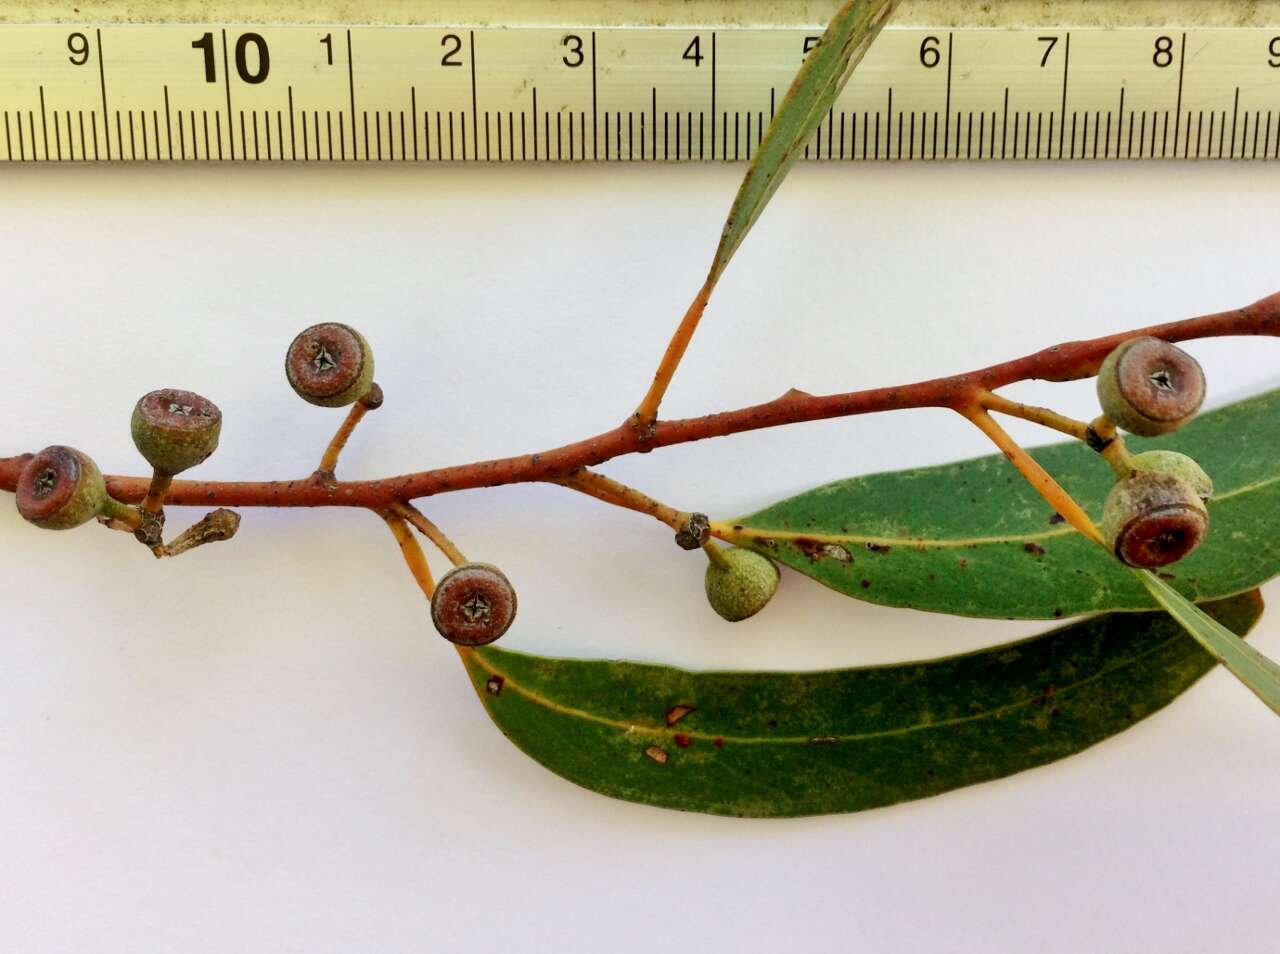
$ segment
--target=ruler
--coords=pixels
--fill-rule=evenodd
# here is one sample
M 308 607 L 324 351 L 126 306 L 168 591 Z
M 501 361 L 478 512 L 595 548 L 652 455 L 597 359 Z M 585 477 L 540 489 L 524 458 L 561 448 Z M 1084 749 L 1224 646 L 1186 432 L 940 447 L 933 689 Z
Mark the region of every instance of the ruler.
M 704 2 L 406 2 L 383 0 L 353 23 L 346 4 L 297 0 L 267 3 L 26 3 L 0 14 L 0 162 L 166 161 L 373 162 L 745 161 L 751 158 L 791 79 L 837 4 L 833 2 Z M 972 3 L 917 0 L 903 3 L 806 149 L 807 158 L 828 161 L 1164 159 L 1280 158 L 1280 4 L 1175 2 Z

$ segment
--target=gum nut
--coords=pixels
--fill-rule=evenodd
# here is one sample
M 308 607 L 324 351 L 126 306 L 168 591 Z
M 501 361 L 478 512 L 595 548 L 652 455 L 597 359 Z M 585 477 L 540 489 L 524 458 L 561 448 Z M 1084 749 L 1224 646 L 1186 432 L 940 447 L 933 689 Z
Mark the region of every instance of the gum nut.
M 16 490 L 17 507 L 23 518 L 41 528 L 59 530 L 71 529 L 94 519 L 106 506 L 108 497 L 104 479 L 98 467 L 88 455 L 69 447 L 55 445 L 44 449 L 27 461 L 20 473 Z
M 720 616 L 731 622 L 744 620 L 758 613 L 774 595 L 779 581 L 779 573 L 775 565 L 765 557 L 752 551 L 739 548 L 730 548 L 720 552 L 726 564 L 722 567 L 715 561 L 709 562 L 705 577 L 705 588 L 709 603 Z
M 436 587 L 431 603 L 432 620 L 439 633 L 452 643 L 465 646 L 481 646 L 495 641 L 507 631 L 515 616 L 517 605 L 516 593 L 506 576 L 495 566 L 479 563 L 467 563 L 452 569 L 442 577 Z
M 189 391 L 167 388 L 150 392 L 142 397 L 135 407 L 131 422 L 131 432 L 136 447 L 153 468 L 171 475 L 180 473 L 206 460 L 215 451 L 219 440 L 222 418 L 220 410 L 206 398 Z
M 1205 398 L 1205 378 L 1200 365 L 1185 351 L 1160 339 L 1145 337 L 1128 340 L 1115 348 L 1101 366 L 1097 380 L 1097 392 L 1103 412 L 1122 429 L 1140 436 L 1156 436 L 1174 431 L 1195 416 Z
M 366 339 L 355 329 L 341 323 L 323 323 L 309 327 L 296 336 L 288 349 L 285 365 L 288 381 L 298 395 L 310 403 L 326 407 L 340 407 L 352 404 L 364 396 L 373 384 L 374 366 L 372 351 Z
M 1117 557 L 1130 566 L 1148 568 L 1163 567 L 1182 559 L 1198 547 L 1208 530 L 1208 512 L 1196 489 L 1180 478 L 1156 471 L 1138 471 L 1116 483 L 1105 501 L 1102 530 L 1107 544 Z

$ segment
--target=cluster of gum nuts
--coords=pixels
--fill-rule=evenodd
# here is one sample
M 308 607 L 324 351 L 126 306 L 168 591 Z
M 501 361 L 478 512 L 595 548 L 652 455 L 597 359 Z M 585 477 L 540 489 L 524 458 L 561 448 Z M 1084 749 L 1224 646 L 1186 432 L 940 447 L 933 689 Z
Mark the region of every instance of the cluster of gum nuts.
M 1122 452 L 1111 461 L 1118 477 L 1104 504 L 1102 530 L 1107 545 L 1123 563 L 1140 568 L 1160 568 L 1182 559 L 1198 547 L 1208 531 L 1209 519 L 1206 503 L 1213 495 L 1213 482 L 1197 462 L 1187 455 L 1167 450 L 1154 450 L 1134 455 Z M 1105 417 L 1118 428 L 1142 437 L 1155 437 L 1175 431 L 1196 416 L 1205 396 L 1205 375 L 1193 357 L 1171 343 L 1151 337 L 1129 339 L 1114 349 L 1103 362 L 1097 378 L 1097 393 Z
M 88 454 L 67 446 L 53 445 L 26 459 L 16 486 L 16 504 L 22 517 L 40 529 L 70 530 L 94 520 L 134 530 L 139 539 L 149 524 L 145 512 L 159 513 L 165 491 L 175 476 L 203 462 L 217 449 L 223 416 L 215 404 L 193 392 L 167 388 L 147 393 L 136 403 L 130 424 L 134 444 L 153 469 L 151 488 L 141 506 L 136 508 L 112 498 L 100 469 Z M 324 323 L 305 329 L 290 343 L 285 362 L 286 376 L 294 391 L 308 403 L 334 409 L 362 402 L 368 410 L 381 405 L 382 391 L 373 380 L 374 364 L 372 350 L 360 332 L 342 323 Z M 517 605 L 515 590 L 500 569 L 485 563 L 460 563 L 440 578 L 431 599 L 431 616 L 438 631 L 449 641 L 466 646 L 484 645 L 497 639 L 512 625 Z
M 1138 568 L 1159 568 L 1181 560 L 1199 546 L 1208 530 L 1207 502 L 1213 494 L 1213 482 L 1196 461 L 1181 453 L 1158 449 L 1130 455 L 1119 444 L 1109 457 L 1117 478 L 1104 503 L 1102 530 L 1108 548 L 1124 563 Z M 1155 437 L 1175 431 L 1194 417 L 1205 398 L 1205 377 L 1197 361 L 1180 348 L 1157 338 L 1141 337 L 1123 342 L 1108 355 L 1097 374 L 1097 393 L 1107 423 L 1141 437 Z M 743 620 L 760 611 L 770 601 L 778 585 L 778 572 L 772 561 L 752 551 L 734 548 L 714 554 L 706 573 L 706 594 L 714 610 L 729 621 Z M 677 533 L 677 543 L 690 550 L 707 542 L 696 519 Z M 1103 452 L 1116 441 L 1099 441 Z
M 1108 547 L 1127 565 L 1150 568 L 1165 566 L 1185 557 L 1201 543 L 1208 529 L 1207 501 L 1214 492 L 1210 478 L 1192 458 L 1172 451 L 1154 450 L 1132 456 L 1123 450 L 1111 458 L 1118 477 L 1105 502 L 1102 529 Z M 1119 428 L 1145 438 L 1171 433 L 1195 416 L 1205 397 L 1204 371 L 1190 355 L 1164 340 L 1145 337 L 1127 340 L 1111 352 L 1100 368 L 1096 387 L 1105 419 Z M 94 519 L 138 529 L 140 511 L 111 498 L 99 468 L 87 454 L 65 446 L 51 446 L 30 458 L 22 469 L 17 488 L 17 506 L 23 518 L 44 529 L 70 529 Z M 157 510 L 172 477 L 206 460 L 217 447 L 223 416 L 212 402 L 187 390 L 163 389 L 146 394 L 135 406 L 130 429 L 136 446 L 153 468 L 152 488 L 141 508 Z M 380 406 L 383 394 L 373 379 L 373 353 L 363 335 L 346 325 L 326 322 L 304 330 L 292 341 L 286 357 L 286 376 L 297 394 L 313 405 L 336 408 L 361 402 L 370 409 Z M 512 624 L 517 606 L 516 593 L 506 576 L 491 564 L 467 562 L 453 567 L 436 585 L 431 604 L 432 622 L 447 640 L 465 646 L 483 645 L 498 639 Z M 711 607 L 729 622 L 752 617 L 770 601 L 780 580 L 777 567 L 767 557 L 742 548 L 714 549 L 706 571 L 705 590 Z M 700 549 L 709 543 L 710 529 L 706 516 L 696 513 L 675 537 L 683 549 Z

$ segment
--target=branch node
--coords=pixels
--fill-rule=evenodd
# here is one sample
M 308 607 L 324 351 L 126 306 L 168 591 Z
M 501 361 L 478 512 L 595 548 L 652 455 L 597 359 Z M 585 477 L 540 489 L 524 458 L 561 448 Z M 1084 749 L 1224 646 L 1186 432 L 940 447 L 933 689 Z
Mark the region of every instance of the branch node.
M 709 517 L 702 513 L 691 513 L 675 535 L 675 542 L 682 549 L 690 551 L 706 546 L 711 536 L 711 529 Z
M 644 454 L 650 453 L 653 449 L 652 445 L 657 433 L 657 419 L 646 420 L 635 414 L 628 419 L 628 424 L 636 435 L 637 443 L 637 452 Z
M 1085 436 L 1085 441 L 1092 450 L 1100 454 L 1104 452 L 1114 443 L 1115 437 L 1102 437 L 1091 423 L 1086 429 Z
M 165 524 L 165 514 L 163 510 L 153 511 L 140 511 L 141 521 L 139 525 L 133 532 L 136 539 L 154 552 L 159 548 L 163 548 L 163 532 Z

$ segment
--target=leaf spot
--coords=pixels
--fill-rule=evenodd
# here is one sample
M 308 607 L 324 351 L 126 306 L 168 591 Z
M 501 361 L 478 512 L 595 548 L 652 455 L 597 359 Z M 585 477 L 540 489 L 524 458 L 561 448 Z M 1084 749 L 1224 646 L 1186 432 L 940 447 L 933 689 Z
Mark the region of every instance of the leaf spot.
M 684 733 L 676 733 L 673 738 L 676 745 L 681 748 L 688 748 L 692 741 L 690 736 Z
M 806 537 L 798 537 L 790 542 L 813 562 L 826 558 L 834 559 L 842 563 L 847 564 L 852 562 L 852 557 L 848 550 L 842 545 L 830 543 L 825 543 Z
M 486 691 L 490 694 L 496 696 L 500 694 L 504 685 L 505 681 L 504 677 L 496 674 L 490 677 L 486 683 Z
M 679 704 L 671 707 L 666 714 L 666 725 L 673 726 L 688 715 L 696 710 L 695 706 L 683 704 Z
M 1024 544 L 1024 551 L 1035 556 L 1040 557 L 1045 555 L 1046 551 L 1044 547 L 1031 541 L 1029 541 Z
M 655 745 L 648 747 L 645 751 L 645 755 L 660 765 L 665 765 L 668 760 L 668 755 L 666 751 Z

